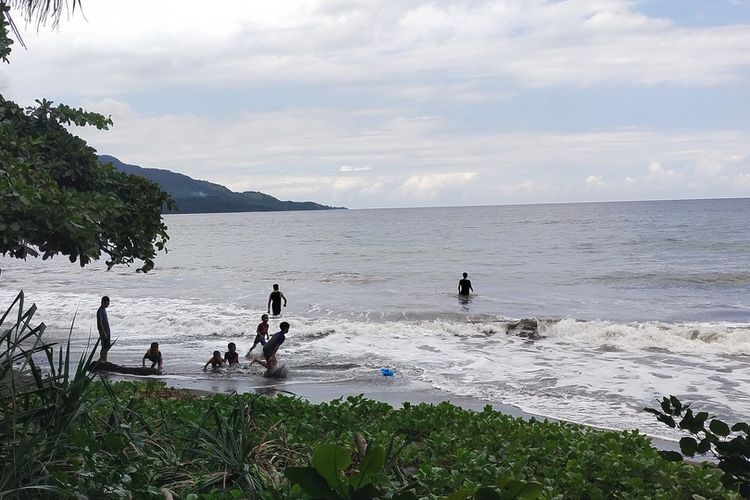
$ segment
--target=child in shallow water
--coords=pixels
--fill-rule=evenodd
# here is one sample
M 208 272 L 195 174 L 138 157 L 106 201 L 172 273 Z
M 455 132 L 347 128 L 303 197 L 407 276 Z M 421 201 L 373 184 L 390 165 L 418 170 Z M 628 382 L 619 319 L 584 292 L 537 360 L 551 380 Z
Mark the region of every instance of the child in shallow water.
M 256 329 L 256 335 L 255 340 L 252 346 L 246 355 L 246 359 L 252 359 L 251 353 L 255 347 L 260 343 L 264 347 L 269 337 L 268 330 L 269 329 L 268 316 L 266 313 L 261 316 L 261 323 L 259 323 Z
M 223 360 L 230 366 L 239 364 L 239 354 L 236 350 L 236 344 L 232 342 L 228 344 L 228 350 L 225 354 Z
M 151 367 L 152 368 L 156 367 L 160 372 L 162 369 L 162 355 L 160 351 L 158 342 L 152 342 L 149 349 L 147 350 L 142 359 L 142 365 L 144 368 L 147 359 L 152 362 Z
M 213 356 L 208 360 L 204 366 L 203 370 L 206 371 L 207 367 L 211 364 L 212 369 L 216 369 L 222 367 L 224 363 L 224 360 L 221 355 L 220 351 L 217 350 L 213 352 Z

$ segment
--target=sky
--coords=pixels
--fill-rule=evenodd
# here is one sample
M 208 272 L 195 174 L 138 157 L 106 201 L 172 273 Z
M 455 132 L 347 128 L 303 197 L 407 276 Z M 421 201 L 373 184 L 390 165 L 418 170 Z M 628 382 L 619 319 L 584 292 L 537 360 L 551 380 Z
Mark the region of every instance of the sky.
M 15 16 L 29 50 L 14 46 L 10 65 L 0 66 L 0 93 L 25 105 L 42 97 L 111 116 L 115 125 L 108 131 L 74 130 L 102 154 L 110 154 L 127 163 L 170 170 L 224 185 L 235 191 L 256 190 L 284 199 L 358 208 L 473 205 L 731 197 L 750 197 L 750 0 L 451 0 L 322 0 L 289 1 L 83 0 L 83 10 L 61 19 L 58 29 L 25 25 L 19 12 Z

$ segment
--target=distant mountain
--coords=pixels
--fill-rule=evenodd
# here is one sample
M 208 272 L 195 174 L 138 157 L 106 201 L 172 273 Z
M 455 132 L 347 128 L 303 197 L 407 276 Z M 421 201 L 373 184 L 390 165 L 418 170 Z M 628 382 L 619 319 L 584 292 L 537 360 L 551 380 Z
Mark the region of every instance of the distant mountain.
M 234 192 L 221 185 L 205 181 L 194 179 L 185 175 L 162 169 L 150 168 L 144 168 L 134 165 L 125 164 L 115 157 L 108 155 L 99 155 L 99 161 L 104 164 L 112 163 L 115 168 L 128 174 L 145 177 L 159 184 L 163 190 L 169 193 L 176 203 L 178 213 L 205 213 L 275 211 L 308 210 L 323 210 L 339 208 L 327 206 L 312 202 L 282 201 L 272 196 L 256 191 L 240 192 Z

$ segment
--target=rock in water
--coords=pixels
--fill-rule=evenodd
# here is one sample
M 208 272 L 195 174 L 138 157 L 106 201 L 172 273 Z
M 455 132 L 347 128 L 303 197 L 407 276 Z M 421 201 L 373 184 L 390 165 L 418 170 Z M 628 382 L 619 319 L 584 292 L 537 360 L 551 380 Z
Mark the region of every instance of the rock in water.
M 264 377 L 269 378 L 274 378 L 281 379 L 286 378 L 288 371 L 286 365 L 277 365 L 273 370 L 268 370 L 264 373 Z
M 508 323 L 506 330 L 506 334 L 512 334 L 517 336 L 537 340 L 545 337 L 540 335 L 538 329 L 538 321 L 534 318 L 528 318 L 526 319 L 522 319 L 514 323 Z

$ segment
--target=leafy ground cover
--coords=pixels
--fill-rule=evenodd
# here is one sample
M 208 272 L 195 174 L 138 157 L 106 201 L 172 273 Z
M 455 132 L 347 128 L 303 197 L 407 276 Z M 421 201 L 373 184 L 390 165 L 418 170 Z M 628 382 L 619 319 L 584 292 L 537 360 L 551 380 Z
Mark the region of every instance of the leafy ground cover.
M 473 492 L 507 478 L 541 484 L 541 498 L 693 498 L 728 498 L 733 495 L 722 487 L 720 470 L 707 464 L 698 465 L 664 460 L 644 436 L 636 432 L 605 432 L 567 423 L 516 419 L 490 410 L 475 413 L 446 403 L 410 405 L 395 409 L 386 404 L 357 397 L 317 405 L 292 397 L 265 397 L 247 394 L 197 397 L 187 392 L 171 390 L 159 384 L 122 382 L 114 384 L 94 383 L 81 403 L 75 424 L 61 430 L 38 476 L 58 494 L 77 492 L 90 498 L 163 498 L 163 487 L 185 498 L 292 498 L 305 496 L 299 485 L 291 485 L 284 473 L 286 468 L 307 466 L 316 448 L 337 445 L 350 451 L 355 465 L 362 448 L 379 446 L 384 451 L 381 470 L 372 478 L 381 498 L 412 493 L 417 497 L 438 498 L 454 494 L 454 498 L 467 498 Z M 353 468 L 342 474 L 357 473 Z

